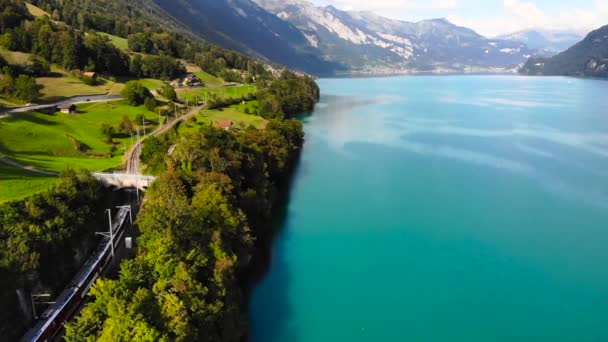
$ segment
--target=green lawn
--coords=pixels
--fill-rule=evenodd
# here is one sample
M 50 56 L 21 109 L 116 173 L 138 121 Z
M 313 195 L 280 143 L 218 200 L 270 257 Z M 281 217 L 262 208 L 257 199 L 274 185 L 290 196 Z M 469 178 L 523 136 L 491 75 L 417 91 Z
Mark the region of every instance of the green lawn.
M 122 164 L 125 151 L 131 144 L 130 137 L 114 138 L 114 145 L 108 144 L 101 130 L 102 123 L 107 123 L 116 127 L 125 115 L 133 121 L 138 114 L 144 114 L 149 123 L 146 129 L 148 133 L 156 128 L 158 116 L 143 107 L 133 107 L 121 102 L 104 102 L 78 105 L 79 114 L 71 115 L 60 113 L 49 115 L 35 112 L 14 114 L 0 121 L 0 152 L 9 157 L 23 164 L 50 171 L 61 172 L 69 168 L 83 168 L 98 171 L 108 170 L 118 167 Z
M 97 32 L 99 35 L 108 37 L 113 44 L 115 46 L 119 49 L 125 51 L 129 51 L 128 43 L 127 39 L 117 36 L 102 32 Z
M 193 73 L 203 81 L 207 87 L 219 87 L 224 85 L 224 81 L 220 78 L 214 76 L 204 71 L 199 67 L 193 64 L 183 61 L 181 62 L 185 64 L 188 73 Z
M 26 2 L 26 4 L 27 8 L 31 15 L 35 17 L 48 16 L 50 17 L 49 13 L 46 12 L 40 8 L 36 6 Z
M 187 99 L 193 102 L 198 95 L 199 100 L 204 100 L 208 98 L 213 94 L 219 97 L 226 98 L 231 98 L 240 97 L 244 96 L 248 94 L 254 94 L 257 90 L 255 86 L 251 85 L 245 85 L 241 86 L 228 87 L 212 88 L 184 88 L 176 89 L 179 98 Z
M 0 48 L 0 55 L 6 59 L 8 63 L 12 64 L 25 65 L 29 65 L 30 63 L 30 59 L 32 55 L 28 53 L 13 51 L 8 50 L 4 48 Z
M 145 87 L 152 91 L 156 90 L 162 87 L 164 83 L 162 80 L 152 79 L 149 78 L 145 79 L 139 79 L 138 81 Z
M 22 199 L 33 194 L 42 192 L 48 189 L 55 182 L 57 178 L 38 174 L 0 163 L 0 203 Z
M 233 122 L 234 127 L 242 129 L 251 126 L 253 126 L 259 129 L 263 129 L 267 125 L 267 121 L 261 117 L 256 115 L 246 114 L 244 111 L 245 108 L 253 108 L 253 107 L 257 101 L 252 101 L 245 104 L 231 106 L 229 107 L 217 110 L 204 110 L 199 116 L 211 122 L 224 121 L 229 120 Z
M 199 72 L 195 72 L 195 75 L 202 80 L 207 87 L 218 87 L 223 85 L 224 81 L 221 79 L 214 76 L 203 71 L 197 71 Z
M 124 84 L 111 82 L 105 79 L 102 85 L 94 86 L 90 86 L 83 83 L 78 78 L 74 77 L 67 71 L 56 65 L 51 65 L 52 77 L 40 77 L 35 80 L 41 87 L 41 102 L 51 102 L 74 96 L 85 95 L 112 94 L 118 94 L 122 88 Z M 11 64 L 27 65 L 31 63 L 30 60 L 33 55 L 28 53 L 10 51 L 0 47 L 0 54 Z M 3 98 L 1 105 L 6 105 L 8 103 L 18 104 L 18 102 L 11 99 Z
M 88 95 L 94 95 L 115 94 L 119 93 L 122 88 L 122 84 L 111 82 L 107 80 L 103 80 L 103 84 L 95 86 L 90 86 L 85 84 L 77 78 L 72 76 L 67 72 L 53 65 L 52 70 L 55 76 L 51 77 L 45 77 L 37 78 L 36 82 L 42 86 L 41 94 L 42 96 L 41 101 L 51 102 L 75 96 Z

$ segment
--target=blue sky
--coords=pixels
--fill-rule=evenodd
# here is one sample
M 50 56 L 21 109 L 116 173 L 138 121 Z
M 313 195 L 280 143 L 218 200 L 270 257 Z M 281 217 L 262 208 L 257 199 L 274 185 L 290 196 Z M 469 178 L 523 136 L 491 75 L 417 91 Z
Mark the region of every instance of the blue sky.
M 585 33 L 591 30 L 608 24 L 608 0 L 459 0 L 311 0 L 318 5 L 333 5 L 338 8 L 348 10 L 370 10 L 382 15 L 393 18 L 411 21 L 417 21 L 425 19 L 444 17 L 457 24 L 472 28 L 482 34 L 489 36 L 530 28 L 542 28 L 556 30 L 576 31 L 581 33 Z

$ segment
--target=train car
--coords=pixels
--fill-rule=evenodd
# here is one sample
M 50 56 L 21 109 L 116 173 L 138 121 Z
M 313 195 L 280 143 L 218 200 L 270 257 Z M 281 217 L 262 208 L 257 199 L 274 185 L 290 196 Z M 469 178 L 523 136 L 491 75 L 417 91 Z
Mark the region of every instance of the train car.
M 124 229 L 128 210 L 122 208 L 117 215 L 118 218 L 112 228 L 115 234 L 113 242 L 108 239 L 101 244 L 72 280 L 71 285 L 62 292 L 56 300 L 40 317 L 39 323 L 26 334 L 21 341 L 34 342 L 52 341 L 63 328 L 64 324 L 69 320 L 83 303 L 87 294 L 94 283 L 107 269 L 112 259 L 112 247 L 110 243 L 115 245 L 121 240 L 125 233 L 126 229 Z

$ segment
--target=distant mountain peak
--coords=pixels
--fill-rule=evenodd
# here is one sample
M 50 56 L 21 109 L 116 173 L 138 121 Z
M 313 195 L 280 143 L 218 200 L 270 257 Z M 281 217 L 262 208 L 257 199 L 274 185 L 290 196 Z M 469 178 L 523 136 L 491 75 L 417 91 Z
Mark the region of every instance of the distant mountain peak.
M 498 36 L 497 39 L 517 41 L 527 44 L 530 48 L 538 49 L 553 54 L 563 51 L 575 44 L 583 39 L 583 35 L 570 31 L 563 31 L 538 28 L 530 28 L 511 33 Z
M 461 71 L 469 67 L 489 69 L 511 67 L 524 63 L 530 57 L 537 53 L 529 49 L 523 43 L 496 39 L 490 40 L 470 29 L 453 24 L 446 18 L 435 18 L 414 23 L 401 20 L 386 18 L 369 11 L 343 11 L 333 6 L 318 6 L 306 1 L 254 0 L 260 5 L 281 18 L 288 21 L 301 31 L 311 46 L 318 50 L 324 59 L 335 61 L 348 66 L 352 70 L 367 72 L 398 70 L 444 70 Z

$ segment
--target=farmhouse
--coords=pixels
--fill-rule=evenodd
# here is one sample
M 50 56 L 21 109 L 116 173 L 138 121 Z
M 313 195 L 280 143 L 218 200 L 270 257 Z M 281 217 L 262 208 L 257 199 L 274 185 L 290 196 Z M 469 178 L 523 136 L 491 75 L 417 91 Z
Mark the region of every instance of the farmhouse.
M 62 113 L 69 114 L 76 114 L 77 109 L 76 105 L 70 103 L 66 103 L 58 106 L 58 108 Z
M 233 122 L 228 120 L 224 121 L 217 121 L 216 124 L 219 128 L 226 130 L 224 131 L 229 131 L 232 127 L 233 126 Z
M 193 74 L 188 74 L 184 79 L 183 85 L 184 84 L 185 86 L 194 87 L 199 87 L 203 85 L 203 84 L 202 80 L 195 75 Z
M 96 72 L 84 72 L 83 75 L 86 78 L 95 79 L 93 80 L 97 79 L 98 75 Z

